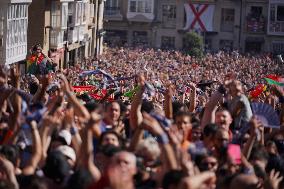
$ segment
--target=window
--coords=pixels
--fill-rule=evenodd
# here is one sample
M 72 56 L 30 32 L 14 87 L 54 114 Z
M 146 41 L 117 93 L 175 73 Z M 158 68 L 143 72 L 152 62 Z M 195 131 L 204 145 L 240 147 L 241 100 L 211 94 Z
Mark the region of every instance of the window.
M 252 6 L 251 9 L 250 16 L 249 14 L 250 17 L 258 20 L 262 15 L 262 7 L 254 6 Z
M 145 9 L 145 3 L 141 2 L 143 1 L 138 1 L 138 11 L 137 12 L 143 13 Z
M 271 4 L 270 9 L 270 21 L 273 21 L 274 23 L 275 19 L 275 9 L 276 9 L 274 4 Z
M 176 6 L 174 5 L 162 5 L 162 16 L 163 26 L 166 27 L 173 27 L 173 29 L 176 25 Z
M 271 33 L 275 33 L 282 35 L 284 32 L 284 6 L 282 3 L 281 5 L 277 4 L 270 4 L 270 14 L 269 31 Z
M 168 19 L 175 19 L 176 17 L 176 6 L 174 5 L 163 5 L 162 7 L 163 13 L 163 17 L 167 18 Z
M 161 48 L 166 49 L 174 49 L 175 47 L 175 37 L 162 36 L 161 39 Z
M 68 3 L 63 3 L 61 7 L 61 16 L 62 14 L 61 19 L 61 27 L 63 28 L 67 28 L 68 14 Z
M 221 19 L 221 31 L 224 32 L 233 32 L 234 28 L 235 12 L 235 10 L 233 9 L 222 8 Z
M 87 3 L 82 3 L 82 22 L 85 23 L 87 19 L 87 13 L 86 15 L 88 8 Z
M 89 12 L 89 17 L 92 18 L 96 15 L 93 14 L 95 14 L 94 7 L 95 9 L 95 5 L 94 4 L 90 4 L 89 7 L 90 7 Z
M 263 8 L 258 6 L 252 6 L 250 12 L 248 13 L 247 20 L 247 31 L 250 32 L 265 32 L 265 19 L 262 13 Z
M 52 1 L 51 8 L 51 25 L 53 28 L 57 28 L 60 27 L 61 23 L 59 22 L 61 22 L 60 9 L 60 3 L 58 2 Z
M 284 21 L 284 6 L 283 5 L 281 6 L 277 6 L 277 21 Z
M 77 2 L 76 5 L 76 20 L 75 21 L 76 25 L 80 25 L 82 23 L 83 17 L 83 9 L 82 11 L 83 7 L 83 3 L 79 2 Z
M 275 4 L 271 4 L 270 7 L 270 21 L 284 21 L 284 5 L 280 5 L 282 6 Z
M 69 3 L 68 6 L 68 22 L 67 20 L 68 24 L 69 25 L 70 25 L 74 24 L 75 20 L 74 11 L 75 10 L 74 7 L 75 4 L 73 3 Z
M 119 6 L 118 3 L 119 3 L 118 0 L 107 0 L 105 4 L 105 7 L 118 7 Z
M 276 54 L 280 54 L 284 52 L 284 41 L 275 41 L 273 42 L 272 43 L 272 52 Z
M 152 8 L 153 10 L 153 0 L 130 0 L 129 12 L 146 13 L 151 13 L 153 12 Z
M 148 33 L 145 31 L 134 31 L 133 34 L 133 44 L 136 45 L 143 45 L 148 44 Z
M 219 49 L 224 51 L 227 52 L 231 52 L 233 49 L 233 41 L 231 40 L 220 40 Z
M 4 18 L 5 17 L 1 16 L 0 21 L 0 37 L 2 37 L 4 33 Z
M 130 12 L 136 12 L 136 3 L 138 2 L 134 1 L 130 1 Z
M 151 13 L 152 11 L 152 2 L 150 1 L 146 1 L 145 4 L 145 13 Z

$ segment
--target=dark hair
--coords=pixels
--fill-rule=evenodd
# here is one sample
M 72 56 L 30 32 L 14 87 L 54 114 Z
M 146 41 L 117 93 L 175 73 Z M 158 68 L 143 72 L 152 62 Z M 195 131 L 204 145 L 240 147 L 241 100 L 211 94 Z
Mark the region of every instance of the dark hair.
M 253 146 L 252 151 L 250 158 L 250 160 L 263 160 L 267 161 L 268 159 L 268 154 L 265 148 L 262 146 L 258 144 L 257 144 Z
M 169 189 L 171 185 L 173 185 L 178 186 L 178 185 L 182 179 L 186 176 L 183 171 L 179 170 L 172 170 L 168 172 L 164 175 L 162 182 L 162 185 L 163 189 Z
M 174 115 L 173 114 L 174 118 L 176 117 L 176 113 L 181 111 L 188 110 L 188 107 L 186 106 L 187 105 L 178 101 L 173 101 L 172 103 Z
M 3 146 L 2 146 L 0 150 L 0 154 L 4 155 L 6 159 L 10 161 L 10 163 L 11 161 L 14 166 L 16 166 L 17 162 L 18 157 L 19 159 L 19 148 L 17 146 L 11 145 L 5 145 Z
M 100 113 L 102 109 L 102 105 L 98 103 L 97 103 L 93 100 L 90 101 L 85 104 L 86 109 L 90 112 L 97 111 L 97 109 Z
M 46 179 L 42 178 L 38 176 L 33 175 L 27 176 L 21 175 L 17 177 L 17 179 L 19 183 L 21 189 L 48 189 L 48 185 Z
M 79 169 L 72 175 L 68 181 L 67 188 L 70 189 L 80 189 L 88 187 L 92 182 L 92 177 L 89 171 L 88 171 L 84 169 Z
M 192 122 L 192 118 L 193 116 L 190 112 L 182 111 L 178 111 L 175 115 L 175 119 L 178 117 L 182 116 L 189 117 L 190 118 L 190 122 Z
M 101 153 L 106 156 L 109 157 L 111 157 L 117 153 L 123 150 L 122 149 L 122 148 L 114 146 L 115 145 L 109 144 L 108 145 L 100 146 L 98 148 L 97 153 Z
M 33 52 L 37 51 L 38 48 L 42 48 L 40 44 L 37 44 L 33 46 L 32 50 Z
M 215 124 L 212 123 L 208 124 L 204 127 L 203 132 L 203 136 L 209 137 L 210 136 L 214 136 L 216 133 L 218 129 L 218 126 Z
M 38 84 L 34 82 L 30 83 L 29 84 L 29 90 L 32 95 L 35 95 L 38 89 Z
M 273 169 L 278 172 L 280 172 L 281 175 L 284 175 L 284 163 L 283 159 L 280 156 L 276 155 L 272 155 L 272 153 L 269 157 L 268 162 L 266 166 L 266 172 L 268 172 L 268 173 L 272 171 Z
M 43 171 L 46 177 L 50 178 L 51 179 L 55 182 L 58 183 L 62 183 L 67 176 L 68 176 L 71 169 L 71 168 L 65 157 L 62 153 L 56 151 L 52 151 L 54 152 L 49 153 L 47 157 L 45 166 L 43 167 Z
M 145 112 L 149 113 L 153 111 L 154 110 L 154 106 L 152 102 L 145 100 L 143 100 L 142 103 L 141 112 L 145 111 Z
M 108 110 L 106 109 L 114 103 L 117 103 L 119 106 L 121 110 L 121 105 L 120 101 L 113 101 L 111 102 L 107 102 L 105 105 L 105 110 Z
M 103 138 L 107 135 L 111 134 L 116 136 L 120 144 L 121 147 L 122 140 L 121 142 L 121 137 L 114 131 L 112 130 L 108 130 L 110 131 L 107 131 L 103 133 L 102 134 L 99 139 L 99 145 L 102 145 Z

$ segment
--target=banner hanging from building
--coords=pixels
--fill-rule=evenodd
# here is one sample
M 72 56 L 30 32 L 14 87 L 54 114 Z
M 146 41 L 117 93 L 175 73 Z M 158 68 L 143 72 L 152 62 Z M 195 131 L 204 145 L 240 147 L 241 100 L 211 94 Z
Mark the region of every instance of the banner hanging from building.
M 213 31 L 213 21 L 215 5 L 203 4 L 194 4 L 189 2 L 184 4 L 186 16 L 186 24 L 184 28 L 184 30 L 194 30 L 204 32 L 209 31 Z

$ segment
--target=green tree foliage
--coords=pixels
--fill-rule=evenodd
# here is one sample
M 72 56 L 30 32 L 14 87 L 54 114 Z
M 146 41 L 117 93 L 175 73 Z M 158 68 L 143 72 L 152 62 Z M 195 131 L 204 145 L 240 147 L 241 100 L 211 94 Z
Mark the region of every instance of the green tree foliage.
M 184 49 L 190 56 L 199 57 L 199 58 L 203 56 L 203 38 L 198 34 L 194 32 L 189 32 L 185 34 L 184 39 Z

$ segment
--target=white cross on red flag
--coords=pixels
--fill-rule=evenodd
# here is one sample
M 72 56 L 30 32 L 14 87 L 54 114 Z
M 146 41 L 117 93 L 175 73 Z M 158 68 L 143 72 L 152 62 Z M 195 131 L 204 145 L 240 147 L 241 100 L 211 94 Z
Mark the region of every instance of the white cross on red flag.
M 209 31 L 213 31 L 213 21 L 215 5 L 207 4 L 194 4 L 189 2 L 184 4 L 186 15 L 186 24 L 184 28 L 184 30 L 194 30 L 204 32 Z

